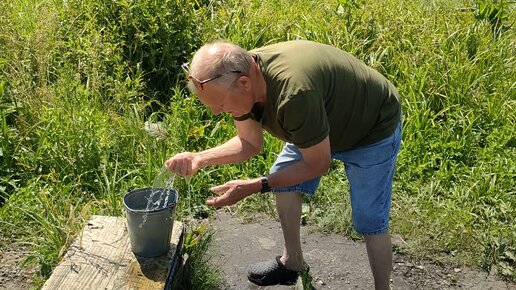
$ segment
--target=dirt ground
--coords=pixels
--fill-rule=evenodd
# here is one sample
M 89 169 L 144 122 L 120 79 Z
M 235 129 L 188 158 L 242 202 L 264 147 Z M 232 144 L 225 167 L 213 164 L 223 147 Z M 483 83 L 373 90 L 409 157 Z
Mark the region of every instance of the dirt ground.
M 272 259 L 277 255 L 281 254 L 283 247 L 283 240 L 279 222 L 267 219 L 257 223 L 242 224 L 237 217 L 231 216 L 228 212 L 220 210 L 211 222 L 215 230 L 215 245 L 212 262 L 222 271 L 225 282 L 223 288 L 227 290 L 248 289 L 293 289 L 293 286 L 279 286 L 259 287 L 247 281 L 247 266 L 252 263 Z M 303 250 L 306 262 L 310 265 L 310 272 L 313 279 L 313 286 L 317 289 L 374 289 L 364 242 L 353 241 L 341 236 L 332 234 L 326 234 L 315 231 L 308 226 L 303 226 L 301 230 Z M 435 289 L 444 290 L 448 289 L 503 290 L 516 290 L 516 284 L 507 283 L 498 278 L 480 270 L 442 265 L 438 265 L 425 261 L 417 261 L 404 256 L 398 253 L 394 253 L 394 270 L 392 276 L 392 289 L 406 290 L 411 289 Z
M 31 289 L 32 277 L 35 270 L 33 267 L 23 265 L 23 262 L 29 254 L 29 250 L 25 247 L 19 246 L 11 240 L 0 239 L 0 243 L 9 243 L 13 246 L 0 250 L 0 290 L 14 290 Z
M 259 287 L 246 280 L 247 266 L 252 263 L 272 259 L 282 251 L 283 241 L 279 222 L 267 218 L 258 223 L 244 224 L 226 211 L 220 209 L 210 223 L 215 230 L 215 244 L 212 263 L 221 270 L 224 282 L 222 289 L 226 290 L 255 289 L 293 289 L 293 286 L 281 286 Z M 338 235 L 320 233 L 307 226 L 302 226 L 302 240 L 305 259 L 310 266 L 314 289 L 374 289 L 369 268 L 364 244 Z M 502 281 L 497 277 L 476 269 L 433 264 L 427 261 L 416 261 L 395 252 L 394 257 L 394 269 L 392 277 L 392 289 L 406 290 L 411 289 L 433 289 L 516 290 L 516 285 Z M 36 269 L 22 265 L 22 261 L 29 255 L 29 250 L 5 239 L 1 243 L 10 243 L 11 245 L 0 250 L 0 290 L 19 290 L 32 288 L 31 278 Z

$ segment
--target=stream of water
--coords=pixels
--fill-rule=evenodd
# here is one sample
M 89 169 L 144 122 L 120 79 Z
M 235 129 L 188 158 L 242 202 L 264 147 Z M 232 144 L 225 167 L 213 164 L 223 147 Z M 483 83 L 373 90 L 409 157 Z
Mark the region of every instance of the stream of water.
M 150 196 L 147 199 L 146 212 L 143 216 L 143 221 L 139 226 L 141 229 L 147 220 L 148 212 L 164 208 L 168 205 L 170 196 L 169 191 L 174 190 L 173 187 L 175 178 L 175 174 L 170 171 L 164 166 L 160 171 L 155 177 L 152 184 Z

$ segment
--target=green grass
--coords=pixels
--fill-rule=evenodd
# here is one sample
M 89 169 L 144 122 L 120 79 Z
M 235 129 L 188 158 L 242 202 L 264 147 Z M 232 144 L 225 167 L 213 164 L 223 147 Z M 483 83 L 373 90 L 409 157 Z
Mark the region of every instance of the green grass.
M 181 270 L 177 273 L 171 289 L 189 290 L 202 289 L 219 289 L 222 282 L 220 270 L 216 268 L 210 263 L 214 255 L 212 248 L 214 231 L 208 227 L 206 223 L 200 224 L 191 223 L 191 229 L 187 229 L 188 233 L 185 238 L 183 254 L 184 260 L 184 265 Z
M 516 55 L 515 4 L 508 1 L 409 1 L 405 0 L 243 1 L 77 1 L 20 0 L 0 2 L 0 231 L 3 236 L 16 236 L 21 243 L 33 245 L 32 259 L 40 267 L 38 284 L 47 277 L 90 214 L 121 215 L 121 197 L 129 188 L 148 187 L 169 155 L 185 150 L 199 151 L 229 139 L 235 132 L 229 116 L 214 116 L 186 91 L 179 67 L 204 41 L 227 38 L 248 49 L 273 42 L 302 38 L 334 45 L 353 54 L 388 77 L 400 89 L 404 114 L 403 139 L 394 186 L 391 232 L 404 238 L 409 254 L 449 262 L 483 267 L 515 282 L 516 277 Z M 180 219 L 205 216 L 212 211 L 202 204 L 210 187 L 233 178 L 256 177 L 267 172 L 282 144 L 267 134 L 265 146 L 260 155 L 243 164 L 207 168 L 191 179 L 177 178 L 175 184 L 181 195 L 177 213 Z M 356 237 L 351 227 L 348 188 L 342 167 L 336 163 L 324 179 L 316 197 L 306 200 L 310 210 L 304 213 L 306 219 L 324 229 Z M 259 211 L 275 214 L 272 196 L 253 196 L 235 206 L 237 213 L 251 215 Z M 158 123 L 163 130 L 156 136 L 145 131 L 145 122 Z M 209 263 L 198 254 L 189 258 L 203 270 Z M 198 250 L 201 254 L 209 247 L 210 235 L 205 235 L 206 240 Z

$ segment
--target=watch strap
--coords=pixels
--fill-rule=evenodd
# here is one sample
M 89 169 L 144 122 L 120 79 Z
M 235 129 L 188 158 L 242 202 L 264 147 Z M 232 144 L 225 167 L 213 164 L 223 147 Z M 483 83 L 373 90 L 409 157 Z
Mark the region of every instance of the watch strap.
M 264 193 L 271 191 L 271 187 L 269 186 L 268 179 L 267 177 L 262 177 L 261 180 L 261 191 L 259 192 Z

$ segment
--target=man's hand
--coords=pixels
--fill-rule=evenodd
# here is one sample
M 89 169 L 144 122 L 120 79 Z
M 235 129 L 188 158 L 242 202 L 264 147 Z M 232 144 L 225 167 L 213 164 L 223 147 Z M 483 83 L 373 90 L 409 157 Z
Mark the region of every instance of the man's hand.
M 206 200 L 206 204 L 211 206 L 218 207 L 232 205 L 236 203 L 244 198 L 253 194 L 261 191 L 261 182 L 259 178 L 258 179 L 244 180 L 234 180 L 218 186 L 212 187 L 210 190 L 214 193 L 220 195 L 219 197 L 210 197 Z
M 198 172 L 199 169 L 201 169 L 201 163 L 199 159 L 195 153 L 188 152 L 184 152 L 173 156 L 165 162 L 165 166 L 171 171 L 179 175 L 184 176 L 190 176 Z

